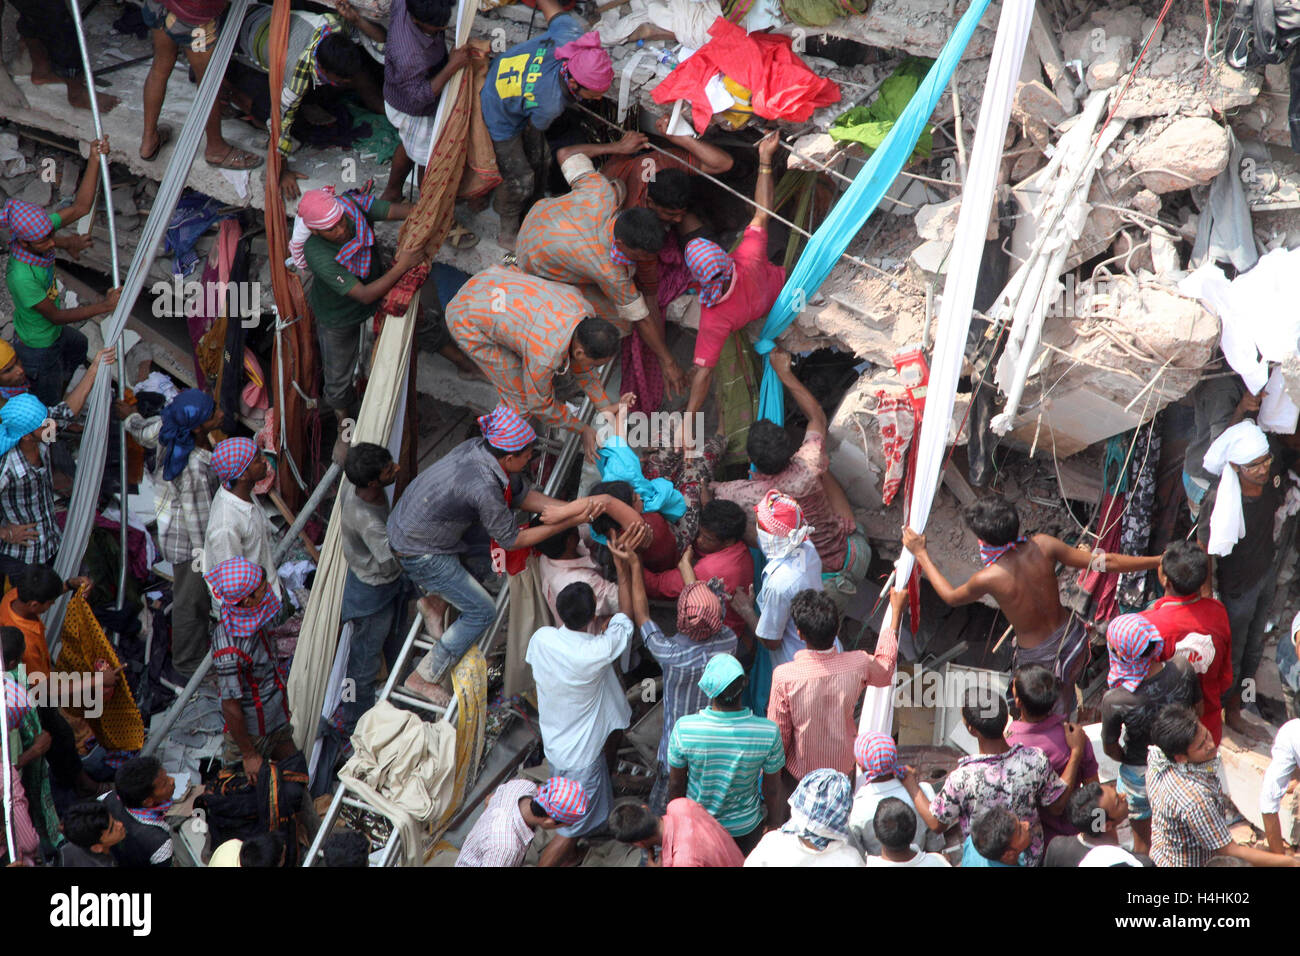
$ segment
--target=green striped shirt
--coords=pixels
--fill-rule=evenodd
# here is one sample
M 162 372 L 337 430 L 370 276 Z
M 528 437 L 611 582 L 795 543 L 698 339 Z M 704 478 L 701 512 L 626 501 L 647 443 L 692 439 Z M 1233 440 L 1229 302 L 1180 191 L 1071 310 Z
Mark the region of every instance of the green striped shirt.
M 705 808 L 733 836 L 742 836 L 752 831 L 762 820 L 761 775 L 779 772 L 786 762 L 779 730 L 774 722 L 753 715 L 749 708 L 726 712 L 707 708 L 695 714 L 684 716 L 675 723 L 668 745 L 667 758 L 670 767 L 688 767 L 687 796 Z

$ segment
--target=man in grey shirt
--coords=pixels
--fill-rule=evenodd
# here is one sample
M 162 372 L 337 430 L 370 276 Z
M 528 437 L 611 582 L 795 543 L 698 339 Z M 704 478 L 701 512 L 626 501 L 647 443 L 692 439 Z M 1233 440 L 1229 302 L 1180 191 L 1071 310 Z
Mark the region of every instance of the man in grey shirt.
M 400 566 L 420 589 L 436 598 L 434 613 L 440 615 L 448 603 L 459 611 L 459 618 L 442 632 L 438 625 L 431 629 L 437 642 L 405 682 L 406 688 L 444 707 L 450 702 L 449 671 L 490 626 L 496 612 L 493 599 L 461 560 L 470 558 L 474 539 L 490 538 L 493 570 L 505 571 L 505 550 L 528 548 L 553 535 L 591 519 L 603 509 L 603 498 L 584 498 L 568 504 L 535 490 L 524 473 L 532 458 L 536 432 L 513 409 L 503 404 L 477 420 L 483 437 L 467 439 L 415 478 L 398 502 L 387 522 L 390 547 Z M 521 530 L 512 508 L 542 515 L 542 525 Z
M 386 448 L 372 443 L 358 443 L 349 448 L 344 465 L 345 481 L 340 489 L 341 542 L 348 569 L 343 590 L 341 621 L 352 625 L 347 672 L 353 691 L 344 706 L 345 729 L 350 733 L 357 721 L 374 703 L 381 653 L 389 669 L 395 664 L 407 625 L 406 608 L 415 590 L 390 548 L 387 527 L 390 510 L 386 490 L 396 479 L 400 468 Z M 421 610 L 427 609 L 429 599 L 424 598 Z

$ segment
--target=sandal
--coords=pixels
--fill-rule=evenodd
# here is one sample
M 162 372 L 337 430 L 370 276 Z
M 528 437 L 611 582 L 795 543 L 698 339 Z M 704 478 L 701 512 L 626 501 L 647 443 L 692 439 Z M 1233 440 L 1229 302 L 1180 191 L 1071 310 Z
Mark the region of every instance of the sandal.
M 459 223 L 453 223 L 444 241 L 445 244 L 458 251 L 465 251 L 473 248 L 479 243 L 479 236 Z
M 218 168 L 236 171 L 250 170 L 261 166 L 265 161 L 263 157 L 231 145 L 228 145 L 220 160 L 214 161 L 205 155 L 204 160 L 211 166 Z
M 139 154 L 141 159 L 147 162 L 151 162 L 157 159 L 163 147 L 173 139 L 174 131 L 170 125 L 163 124 L 159 124 L 156 131 L 157 139 L 156 145 L 152 152 L 147 156 L 142 153 Z

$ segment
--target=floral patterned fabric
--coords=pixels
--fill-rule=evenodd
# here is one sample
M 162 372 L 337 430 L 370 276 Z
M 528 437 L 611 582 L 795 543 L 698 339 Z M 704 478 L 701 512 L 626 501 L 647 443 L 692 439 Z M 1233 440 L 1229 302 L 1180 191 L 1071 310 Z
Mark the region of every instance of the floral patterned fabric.
M 1040 866 L 1046 843 L 1040 817 L 1040 810 L 1054 803 L 1066 791 L 1066 785 L 1052 768 L 1049 760 L 1042 750 L 1016 744 L 1003 754 L 982 754 L 962 758 L 932 802 L 931 811 L 945 827 L 959 821 L 964 836 L 969 836 L 973 818 L 982 811 L 995 806 L 1004 807 L 1031 825 L 1031 843 L 1019 858 L 1022 866 Z

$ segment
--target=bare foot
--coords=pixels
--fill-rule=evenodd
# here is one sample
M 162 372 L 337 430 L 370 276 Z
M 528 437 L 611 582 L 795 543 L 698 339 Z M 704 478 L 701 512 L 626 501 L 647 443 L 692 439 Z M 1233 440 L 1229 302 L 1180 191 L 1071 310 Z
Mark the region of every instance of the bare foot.
M 67 97 L 69 104 L 78 109 L 90 109 L 90 101 L 87 90 L 84 84 L 76 80 L 68 80 L 67 85 Z M 121 102 L 118 98 L 98 91 L 96 95 L 99 111 L 107 114 Z
M 1267 733 L 1257 725 L 1245 719 L 1240 711 L 1229 710 L 1225 713 L 1224 724 L 1236 733 L 1250 740 L 1267 742 L 1271 739 Z
M 447 603 L 442 599 L 434 595 L 419 598 L 417 606 L 425 623 L 426 630 L 435 640 L 441 638 L 444 632 L 443 618 L 447 609 Z
M 403 686 L 406 690 L 430 701 L 436 706 L 445 707 L 449 705 L 451 700 L 451 694 L 439 684 L 425 680 L 414 670 L 404 681 Z
M 394 188 L 390 187 L 381 192 L 379 198 L 383 201 L 391 203 L 396 202 L 401 202 L 404 197 L 400 188 Z
M 500 247 L 510 253 L 514 253 L 516 248 L 517 233 L 513 232 L 508 233 L 499 231 L 496 241 Z

